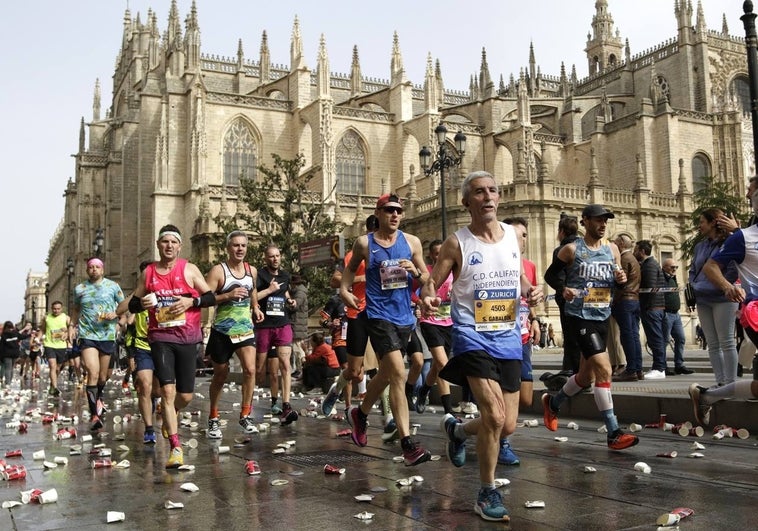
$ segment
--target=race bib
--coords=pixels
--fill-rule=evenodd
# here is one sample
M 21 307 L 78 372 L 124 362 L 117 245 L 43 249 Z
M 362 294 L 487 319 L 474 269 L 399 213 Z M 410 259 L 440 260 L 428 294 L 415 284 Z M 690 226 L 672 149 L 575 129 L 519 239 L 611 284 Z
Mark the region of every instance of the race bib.
M 611 287 L 588 287 L 584 297 L 584 306 L 591 308 L 606 308 L 610 306 L 611 302 Z
M 408 274 L 406 270 L 398 265 L 400 260 L 394 259 L 391 260 L 385 260 L 381 262 L 379 272 L 381 287 L 382 290 L 386 290 L 404 288 L 408 287 Z
M 285 299 L 282 297 L 270 296 L 267 300 L 265 314 L 271 316 L 285 316 Z
M 254 338 L 254 333 L 251 329 L 251 331 L 241 334 L 232 335 L 228 336 L 232 344 L 237 344 Z
M 518 302 L 515 288 L 504 290 L 476 290 L 474 299 L 475 321 L 475 331 L 495 331 L 511 329 L 515 328 L 516 321 L 518 313 Z
M 67 331 L 64 327 L 60 329 L 55 329 L 50 331 L 50 335 L 52 340 L 55 341 L 65 341 L 67 338 Z
M 169 308 L 176 300 L 176 298 L 172 296 L 157 296 L 157 305 L 155 311 L 155 317 L 158 328 L 167 328 L 183 326 L 186 322 L 186 315 L 183 313 L 176 315 L 171 314 Z
M 451 317 L 451 302 L 442 302 L 439 306 L 435 315 L 435 319 L 436 318 L 440 320 L 444 320 Z

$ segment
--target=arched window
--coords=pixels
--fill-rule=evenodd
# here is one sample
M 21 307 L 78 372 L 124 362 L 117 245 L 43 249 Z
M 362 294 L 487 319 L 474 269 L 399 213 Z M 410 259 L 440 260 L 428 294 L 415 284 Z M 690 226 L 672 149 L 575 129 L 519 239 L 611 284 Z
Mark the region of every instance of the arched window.
M 365 192 L 365 180 L 366 158 L 360 137 L 355 131 L 348 130 L 342 137 L 336 148 L 336 166 L 337 192 L 348 194 L 359 194 Z
M 751 108 L 750 101 L 751 103 L 749 84 L 747 78 L 741 76 L 734 78 L 731 84 L 730 90 L 734 97 L 736 102 L 743 114 L 748 114 L 751 112 Z
M 257 146 L 250 129 L 243 120 L 237 119 L 231 125 L 224 137 L 224 183 L 228 186 L 237 186 L 241 178 L 247 178 L 254 179 L 256 175 L 257 157 Z
M 710 162 L 703 154 L 696 154 L 692 161 L 692 173 L 693 191 L 697 192 L 704 188 L 708 179 L 712 176 L 712 171 Z

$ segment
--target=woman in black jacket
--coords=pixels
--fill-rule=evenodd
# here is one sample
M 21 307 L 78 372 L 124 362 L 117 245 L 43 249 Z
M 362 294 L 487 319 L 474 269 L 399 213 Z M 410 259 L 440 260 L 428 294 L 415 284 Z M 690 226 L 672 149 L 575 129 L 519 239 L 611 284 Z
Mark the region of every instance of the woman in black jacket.
M 5 386 L 9 387 L 12 379 L 14 362 L 20 357 L 20 345 L 21 341 L 30 337 L 31 324 L 27 323 L 22 330 L 17 331 L 12 321 L 5 321 L 2 333 L 0 336 L 0 358 L 3 368 L 0 378 L 4 383 Z

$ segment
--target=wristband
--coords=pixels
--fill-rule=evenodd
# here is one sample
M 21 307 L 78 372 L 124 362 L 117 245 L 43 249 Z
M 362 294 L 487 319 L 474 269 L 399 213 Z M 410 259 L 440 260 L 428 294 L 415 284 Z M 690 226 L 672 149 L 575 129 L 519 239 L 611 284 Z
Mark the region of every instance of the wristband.
M 411 276 L 416 279 L 420 279 L 422 275 L 422 273 L 419 269 L 417 272 L 417 275 L 413 275 L 413 273 Z
M 191 300 L 193 300 L 192 306 L 195 307 L 199 307 L 201 302 L 201 298 L 199 297 L 195 297 Z

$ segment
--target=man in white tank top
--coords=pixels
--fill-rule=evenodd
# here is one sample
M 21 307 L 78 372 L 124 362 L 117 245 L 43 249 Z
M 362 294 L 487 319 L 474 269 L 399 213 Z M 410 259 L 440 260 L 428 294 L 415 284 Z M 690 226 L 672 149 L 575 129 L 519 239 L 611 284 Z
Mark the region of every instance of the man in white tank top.
M 523 273 L 518 242 L 513 228 L 498 221 L 499 190 L 493 176 L 481 170 L 468 175 L 462 185 L 462 203 L 469 211 L 472 222 L 444 241 L 430 279 L 422 288 L 422 303 L 426 313 L 435 313 L 442 301 L 436 295 L 437 287 L 453 272 L 452 305 L 453 328 L 452 356 L 439 376 L 453 383 L 470 386 L 482 416 L 465 423 L 448 414 L 443 417 L 441 426 L 448 438 L 446 448 L 448 457 L 455 466 L 463 466 L 466 457 L 465 442 L 469 436 L 477 435 L 477 452 L 481 484 L 474 509 L 484 520 L 509 522 L 509 515 L 495 486 L 495 472 L 500 448 L 499 441 L 514 431 L 518 413 L 522 352 L 520 331 L 517 326 L 519 298 L 523 295 L 532 306 L 543 301 L 542 288 L 532 285 Z

